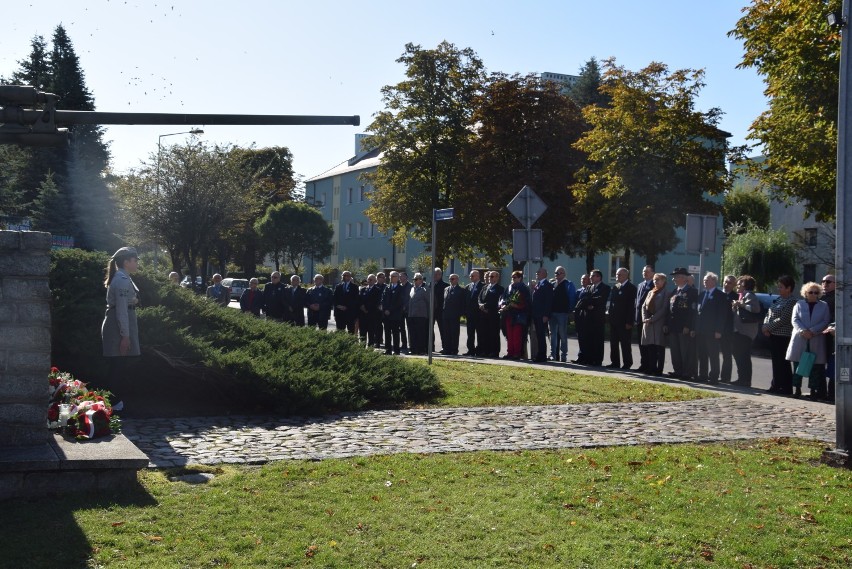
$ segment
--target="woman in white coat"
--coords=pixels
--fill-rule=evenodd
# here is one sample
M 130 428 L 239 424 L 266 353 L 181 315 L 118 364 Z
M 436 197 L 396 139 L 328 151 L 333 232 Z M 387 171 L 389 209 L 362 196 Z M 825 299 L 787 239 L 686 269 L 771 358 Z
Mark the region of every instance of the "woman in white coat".
M 830 314 L 828 305 L 819 299 L 822 294 L 822 290 L 819 284 L 814 282 L 809 282 L 802 287 L 801 292 L 803 300 L 799 300 L 793 310 L 792 320 L 793 330 L 791 340 L 786 353 L 786 359 L 797 364 L 800 360 L 803 352 L 807 351 L 816 354 L 816 358 L 810 374 L 808 386 L 811 390 L 809 397 L 813 399 L 824 399 L 826 395 L 825 365 L 826 361 L 825 338 L 823 332 L 830 323 Z M 793 374 L 794 397 L 801 397 L 802 375 Z

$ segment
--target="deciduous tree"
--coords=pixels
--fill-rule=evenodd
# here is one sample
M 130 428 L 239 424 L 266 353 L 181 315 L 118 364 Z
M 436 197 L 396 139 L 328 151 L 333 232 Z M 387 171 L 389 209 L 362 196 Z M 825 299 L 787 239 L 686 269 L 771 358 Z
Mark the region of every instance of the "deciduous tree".
M 382 95 L 385 109 L 377 113 L 368 129 L 373 133 L 366 144 L 383 149 L 383 159 L 376 171 L 366 177 L 375 190 L 371 192 L 371 205 L 365 212 L 381 231 L 391 231 L 395 242 L 402 245 L 409 236 L 428 243 L 431 239 L 432 209 L 458 206 L 457 193 L 460 188 L 461 165 L 459 157 L 474 137 L 472 118 L 475 102 L 482 88 L 483 64 L 472 49 L 460 49 L 445 40 L 434 49 L 422 49 L 420 45 L 407 44 L 404 53 L 397 61 L 405 66 L 406 79 L 397 84 L 382 87 Z M 447 249 L 478 241 L 477 226 L 471 224 L 455 232 L 452 238 L 439 241 L 438 259 L 442 260 Z
M 318 261 L 330 256 L 332 248 L 333 229 L 323 218 L 321 213 L 307 204 L 294 202 L 284 202 L 268 207 L 265 215 L 255 224 L 255 229 L 266 249 L 271 251 L 277 271 L 281 269 L 279 259 L 291 265 L 294 273 L 299 273 L 304 257 L 310 257 Z
M 760 143 L 766 159 L 763 164 L 754 164 L 752 172 L 778 199 L 803 201 L 809 213 L 816 213 L 819 220 L 832 220 L 835 215 L 836 150 L 840 44 L 840 30 L 829 26 L 826 17 L 830 12 L 839 13 L 842 0 L 754 0 L 729 34 L 743 41 L 745 52 L 739 67 L 756 69 L 764 78 L 769 106 L 752 124 L 749 138 Z
M 732 185 L 726 169 L 727 134 L 716 128 L 722 112 L 716 107 L 704 112 L 695 109 L 695 100 L 703 84 L 703 71 L 690 69 L 671 71 L 663 63 L 652 63 L 638 72 L 628 71 L 610 59 L 605 62 L 604 80 L 600 90 L 611 99 L 607 107 L 592 105 L 582 110 L 591 127 L 575 146 L 588 154 L 590 166 L 582 170 L 573 189 L 574 196 L 581 205 L 594 204 L 595 210 L 585 207 L 585 215 L 593 215 L 591 228 L 611 228 L 617 223 L 617 230 L 597 231 L 592 235 L 594 250 L 608 250 L 629 247 L 653 264 L 659 255 L 674 248 L 678 241 L 675 230 L 685 225 L 686 213 L 715 213 L 719 207 L 704 196 L 721 194 Z

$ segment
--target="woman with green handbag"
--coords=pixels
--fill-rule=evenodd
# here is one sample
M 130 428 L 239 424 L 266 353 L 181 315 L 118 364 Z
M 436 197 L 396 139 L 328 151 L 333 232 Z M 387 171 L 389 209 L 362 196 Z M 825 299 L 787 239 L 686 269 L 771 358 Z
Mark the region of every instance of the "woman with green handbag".
M 801 292 L 803 299 L 797 302 L 793 310 L 792 320 L 793 330 L 791 341 L 787 349 L 786 360 L 796 363 L 796 371 L 793 377 L 794 397 L 801 397 L 801 389 L 802 377 L 807 375 L 809 379 L 808 385 L 811 390 L 809 397 L 814 400 L 826 398 L 825 368 L 826 356 L 824 331 L 830 322 L 829 306 L 819 299 L 822 292 L 820 285 L 814 282 L 809 282 L 802 287 Z

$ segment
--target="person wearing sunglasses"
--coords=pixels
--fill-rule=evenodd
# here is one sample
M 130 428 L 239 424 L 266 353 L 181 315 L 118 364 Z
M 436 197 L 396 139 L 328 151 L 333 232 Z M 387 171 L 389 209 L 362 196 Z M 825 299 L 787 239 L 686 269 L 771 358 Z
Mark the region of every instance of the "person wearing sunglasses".
M 826 359 L 825 336 L 823 332 L 828 326 L 830 322 L 830 312 L 828 304 L 820 300 L 823 291 L 819 284 L 814 282 L 809 282 L 802 287 L 801 292 L 803 299 L 797 302 L 793 310 L 792 320 L 793 328 L 791 340 L 786 353 L 786 359 L 794 363 L 797 368 L 804 352 L 810 352 L 816 355 L 809 376 L 808 385 L 811 391 L 809 398 L 817 400 L 826 398 L 826 388 L 825 367 Z M 794 397 L 801 397 L 802 376 L 797 369 L 793 376 Z

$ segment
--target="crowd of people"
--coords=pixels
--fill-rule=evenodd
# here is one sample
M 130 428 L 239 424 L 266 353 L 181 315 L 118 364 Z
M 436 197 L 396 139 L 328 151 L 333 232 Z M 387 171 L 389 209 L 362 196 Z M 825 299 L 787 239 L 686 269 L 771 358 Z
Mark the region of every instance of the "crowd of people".
M 693 276 L 684 268 L 677 268 L 667 275 L 645 265 L 639 283 L 631 282 L 628 268 L 618 268 L 612 287 L 604 281 L 603 273 L 596 269 L 580 276 L 579 287 L 566 278 L 565 267 L 557 266 L 551 280 L 545 267 L 538 268 L 535 280 L 525 284 L 522 271 L 513 271 L 509 285 L 503 287 L 499 271 L 471 271 L 467 285 L 461 286 L 458 273 L 444 280 L 442 268 L 434 268 L 429 282 L 418 272 L 410 282 L 406 271 L 371 274 L 359 285 L 348 270 L 334 288 L 325 287 L 323 275 L 315 275 L 313 286 L 305 289 L 296 275 L 285 286 L 276 270 L 262 291 L 254 277 L 239 300 L 242 311 L 298 326 L 326 329 L 333 313 L 336 329 L 358 335 L 367 347 L 384 350 L 385 354 L 425 354 L 435 346 L 428 346 L 430 292 L 434 301 L 432 324 L 441 342 L 441 354 L 459 355 L 462 318 L 467 324 L 466 356 L 519 360 L 568 362 L 568 326 L 573 320 L 579 347 L 572 364 L 633 371 L 662 376 L 668 351 L 672 369 L 667 375 L 673 378 L 715 384 L 721 382 L 750 387 L 752 383 L 751 349 L 758 333 L 767 336 L 772 360 L 772 392 L 801 398 L 803 377 L 808 377 L 809 398 L 833 399 L 834 275 L 826 275 L 822 283 L 808 282 L 796 295 L 794 278 L 784 275 L 777 280 L 777 296 L 764 317 L 751 275 L 727 276 L 720 280 L 714 272 L 704 274 L 702 292 L 696 288 Z M 226 306 L 231 298 L 217 273 L 206 296 Z M 639 366 L 634 368 L 632 342 L 639 344 Z M 507 352 L 501 356 L 501 333 L 506 338 Z M 609 361 L 604 364 L 608 331 Z

